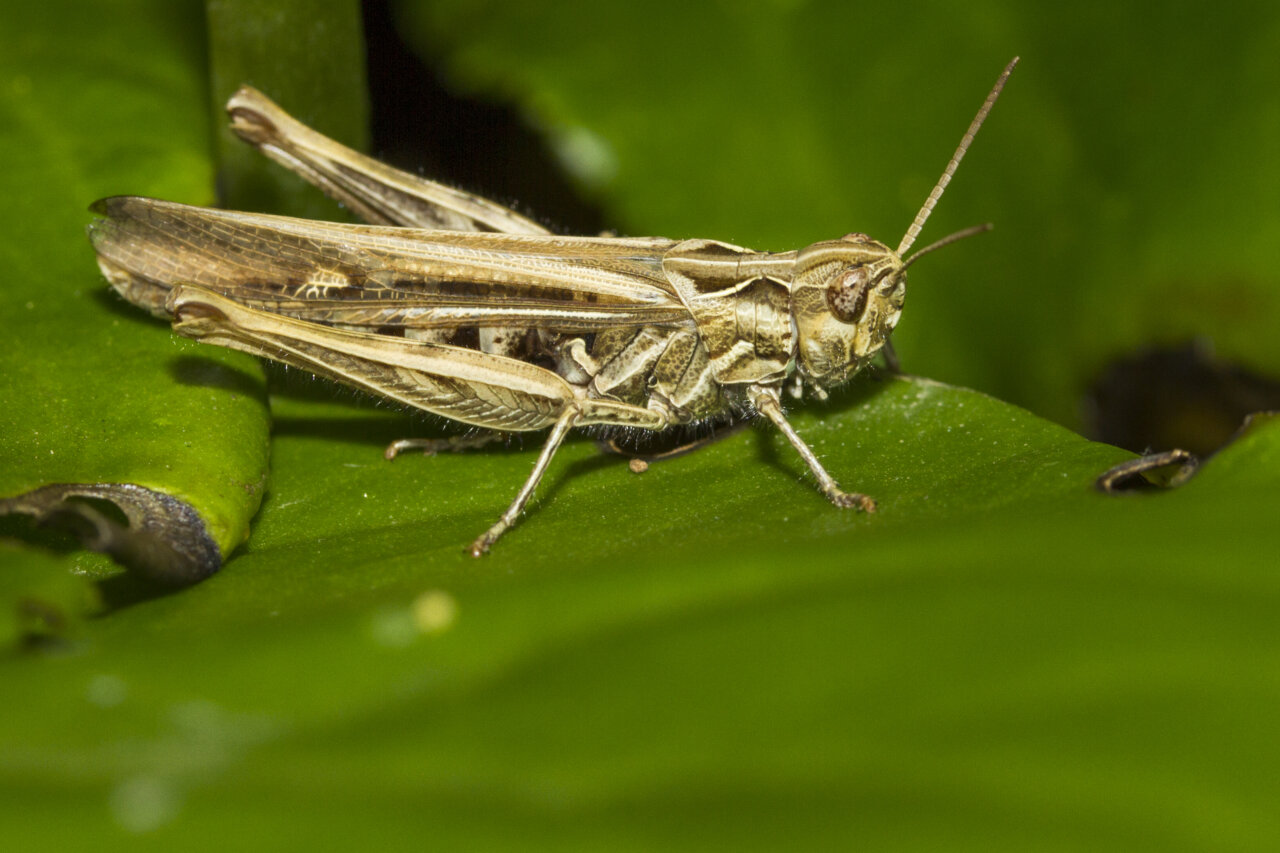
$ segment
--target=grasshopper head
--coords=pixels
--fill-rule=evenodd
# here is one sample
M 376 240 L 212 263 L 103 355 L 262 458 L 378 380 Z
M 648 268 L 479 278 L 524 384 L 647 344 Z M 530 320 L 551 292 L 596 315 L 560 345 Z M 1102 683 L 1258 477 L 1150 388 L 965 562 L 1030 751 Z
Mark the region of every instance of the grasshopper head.
M 899 319 L 904 301 L 906 281 L 905 265 L 899 255 L 884 244 L 862 234 L 850 234 L 839 240 L 812 244 L 797 255 L 791 300 L 797 335 L 797 363 L 802 374 L 824 388 L 842 382 L 881 350 Z

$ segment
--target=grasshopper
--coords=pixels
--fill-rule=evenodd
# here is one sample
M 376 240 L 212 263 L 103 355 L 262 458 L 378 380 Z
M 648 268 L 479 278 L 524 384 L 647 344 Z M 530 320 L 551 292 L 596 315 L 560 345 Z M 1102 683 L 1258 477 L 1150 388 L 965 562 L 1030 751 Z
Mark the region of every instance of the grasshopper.
M 469 546 L 478 557 L 515 523 L 570 429 L 593 426 L 655 431 L 708 420 L 763 415 L 780 430 L 817 478 L 819 489 L 835 506 L 875 511 L 873 498 L 841 488 L 785 417 L 781 392 L 823 398 L 887 347 L 903 305 L 907 268 L 926 253 L 990 226 L 964 230 L 906 256 L 1017 62 L 1015 57 L 998 79 L 896 250 L 859 232 L 784 253 L 761 253 L 715 240 L 558 236 L 506 207 L 386 166 L 312 131 L 253 88 L 241 88 L 226 105 L 235 134 L 351 208 L 371 225 L 338 224 L 202 208 L 137 197 L 107 197 L 90 208 L 103 216 L 88 228 L 100 267 L 114 289 L 129 301 L 171 321 L 179 334 L 272 359 L 495 434 L 551 429 L 531 473 L 503 515 Z M 439 442 L 407 439 L 388 448 L 388 457 L 407 448 L 436 449 Z

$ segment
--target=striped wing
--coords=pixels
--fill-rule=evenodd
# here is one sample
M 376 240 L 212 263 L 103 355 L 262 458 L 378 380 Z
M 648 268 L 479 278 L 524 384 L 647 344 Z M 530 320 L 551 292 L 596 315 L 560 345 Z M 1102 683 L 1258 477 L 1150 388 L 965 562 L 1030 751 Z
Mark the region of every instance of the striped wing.
M 88 230 L 103 270 L 119 293 L 160 316 L 169 290 L 176 283 L 197 284 L 252 308 L 306 320 L 374 330 L 511 326 L 585 333 L 619 325 L 688 325 L 690 316 L 662 270 L 662 258 L 675 241 L 655 238 L 591 238 L 433 230 L 329 223 L 285 217 L 222 211 L 136 197 L 114 197 L 97 202 L 91 209 L 102 216 Z

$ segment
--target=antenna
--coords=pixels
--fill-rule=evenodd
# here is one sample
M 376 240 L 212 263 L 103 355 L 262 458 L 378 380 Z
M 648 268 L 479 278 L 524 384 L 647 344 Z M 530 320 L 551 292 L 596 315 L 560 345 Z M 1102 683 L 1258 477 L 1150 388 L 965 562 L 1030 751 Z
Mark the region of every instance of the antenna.
M 906 269 L 921 257 L 951 244 L 986 231 L 990 231 L 993 227 L 991 222 L 967 228 L 943 238 L 915 252 L 908 258 L 904 260 L 902 270 Z
M 975 117 L 970 125 L 936 185 L 922 206 L 903 238 L 897 250 L 899 257 L 912 246 L 952 177 L 985 119 L 1001 92 L 1009 76 L 1019 61 L 1019 57 L 1014 57 L 1001 74 Z

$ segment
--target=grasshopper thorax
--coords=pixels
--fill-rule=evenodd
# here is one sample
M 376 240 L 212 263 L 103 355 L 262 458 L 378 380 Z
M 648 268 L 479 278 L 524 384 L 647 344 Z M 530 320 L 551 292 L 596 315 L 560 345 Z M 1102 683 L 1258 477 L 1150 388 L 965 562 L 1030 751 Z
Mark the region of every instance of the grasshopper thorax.
M 906 275 L 903 260 L 890 247 L 863 234 L 850 234 L 839 240 L 816 243 L 798 252 L 792 286 L 791 307 L 797 334 L 797 366 L 803 376 L 820 386 L 828 387 L 844 381 L 881 350 L 899 319 L 905 296 Z

